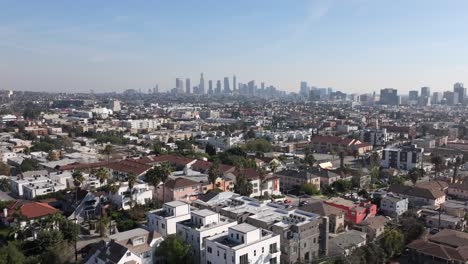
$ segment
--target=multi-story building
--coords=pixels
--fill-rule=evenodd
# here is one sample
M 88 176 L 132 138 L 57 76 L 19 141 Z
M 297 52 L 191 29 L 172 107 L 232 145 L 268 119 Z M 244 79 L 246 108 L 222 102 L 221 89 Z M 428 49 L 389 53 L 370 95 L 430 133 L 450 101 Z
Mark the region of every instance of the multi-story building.
M 311 261 L 322 255 L 326 255 L 328 244 L 328 232 L 329 228 L 328 217 L 322 217 L 317 214 L 298 209 L 287 208 L 283 205 L 258 201 L 248 197 L 231 197 L 230 198 L 220 199 L 210 206 L 213 210 L 217 210 L 220 214 L 240 222 L 244 222 L 260 228 L 270 230 L 279 235 L 282 254 L 281 259 L 281 263 L 295 263 L 298 259 L 307 261 Z
M 11 190 L 14 195 L 21 198 L 29 199 L 33 199 L 37 196 L 43 195 L 66 189 L 67 186 L 57 181 L 52 180 L 51 178 L 39 175 L 34 175 L 30 177 L 11 177 L 10 182 Z
M 388 195 L 382 198 L 380 204 L 380 209 L 386 216 L 395 217 L 401 216 L 402 214 L 408 210 L 408 206 L 409 202 L 407 198 L 398 197 L 398 196 L 392 194 L 388 194 Z
M 303 185 L 307 183 L 312 184 L 316 186 L 318 191 L 320 188 L 320 177 L 305 170 L 300 171 L 298 170 L 283 170 L 276 173 L 275 172 L 275 176 L 279 177 L 280 181 L 280 189 L 285 192 L 299 188 Z
M 323 202 L 329 205 L 341 209 L 345 211 L 345 220 L 353 224 L 358 224 L 362 222 L 366 218 L 375 216 L 377 211 L 377 206 L 369 202 L 356 203 L 352 201 L 337 197 L 335 197 Z
M 156 231 L 164 237 L 172 234 L 176 234 L 176 226 L 178 222 L 189 220 L 191 217 L 191 209 L 189 204 L 179 201 L 173 201 L 164 204 L 162 208 L 155 210 L 147 212 L 147 223 L 149 231 Z
M 279 249 L 280 240 L 280 236 L 276 235 L 272 232 L 267 230 L 255 227 L 246 223 L 244 223 L 229 228 L 228 231 L 208 238 L 206 240 L 205 252 L 207 264 L 230 263 L 236 264 L 261 263 L 266 263 L 275 264 L 279 263 L 281 253 Z
M 177 234 L 185 243 L 190 244 L 194 252 L 195 263 L 206 263 L 205 248 L 205 239 L 212 236 L 228 231 L 228 228 L 237 225 L 238 222 L 222 216 L 220 214 L 207 209 L 203 209 L 198 211 L 192 211 L 190 219 L 185 221 L 179 222 L 176 224 Z
M 400 102 L 400 96 L 399 98 L 397 89 L 387 88 L 385 89 L 381 89 L 380 94 L 380 104 L 387 105 L 398 105 Z
M 385 148 L 382 153 L 381 166 L 385 168 L 395 168 L 405 170 L 409 170 L 413 168 L 421 166 L 423 155 L 424 149 L 416 147 L 416 145 L 410 145 L 408 146 L 402 146 L 398 147 L 392 146 Z
M 153 191 L 151 186 L 146 183 L 142 182 L 138 182 L 134 184 L 133 188 L 130 188 L 128 181 L 120 184 L 118 191 L 114 194 L 113 194 L 111 198 L 113 203 L 119 208 L 126 210 L 132 207 L 131 203 L 135 204 L 144 205 L 153 198 Z
M 121 126 L 128 129 L 133 131 L 146 130 L 154 130 L 160 128 L 163 122 L 159 119 L 137 119 L 133 120 L 129 119 L 130 120 L 123 120 Z
M 359 136 L 361 141 L 364 142 L 371 144 L 375 147 L 378 146 L 385 146 L 388 140 L 388 136 L 387 131 L 386 129 L 366 129 L 359 132 Z

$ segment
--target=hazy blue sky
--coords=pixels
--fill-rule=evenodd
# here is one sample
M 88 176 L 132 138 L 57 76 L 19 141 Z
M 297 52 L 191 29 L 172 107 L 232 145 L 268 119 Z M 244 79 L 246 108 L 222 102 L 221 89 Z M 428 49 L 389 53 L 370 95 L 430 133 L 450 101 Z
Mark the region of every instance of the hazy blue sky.
M 175 87 L 175 77 L 190 77 L 193 85 L 198 82 L 200 72 L 205 72 L 205 79 L 219 79 L 237 74 L 239 83 L 251 80 L 263 81 L 289 91 L 297 91 L 301 80 L 307 80 L 312 86 L 333 87 L 350 92 L 366 92 L 390 86 L 405 91 L 428 85 L 434 90 L 451 89 L 454 82 L 464 82 L 468 77 L 468 0 L 403 0 L 399 1 L 359 0 L 312 1 L 292 0 L 244 0 L 228 1 L 220 0 L 114 1 L 91 1 L 0 0 L 0 89 L 44 90 L 55 91 L 119 91 L 129 88 L 140 88 L 144 91 L 158 83 L 161 90 Z

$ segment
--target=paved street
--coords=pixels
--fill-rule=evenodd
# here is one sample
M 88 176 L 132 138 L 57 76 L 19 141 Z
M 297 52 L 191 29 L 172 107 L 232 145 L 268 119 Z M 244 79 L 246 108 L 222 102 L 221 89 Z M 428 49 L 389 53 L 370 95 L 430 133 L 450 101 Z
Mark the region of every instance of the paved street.
M 1 191 L 0 192 L 0 200 L 3 201 L 8 201 L 13 200 L 15 199 L 11 197 L 8 193 Z

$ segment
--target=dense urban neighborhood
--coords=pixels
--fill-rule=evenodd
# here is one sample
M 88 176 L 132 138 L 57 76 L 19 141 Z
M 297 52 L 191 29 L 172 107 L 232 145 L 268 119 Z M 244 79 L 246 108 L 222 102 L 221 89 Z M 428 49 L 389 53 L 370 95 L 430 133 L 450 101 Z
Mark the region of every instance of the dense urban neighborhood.
M 460 82 L 450 92 L 432 92 L 428 86 L 399 96 L 397 89 L 383 89 L 378 93 L 348 94 L 328 88 L 311 87 L 302 81 L 298 93 L 286 93 L 272 86 L 237 83 L 235 76 L 215 83 L 209 79 L 207 87 L 202 73 L 200 83 L 192 88 L 189 80 L 176 79 L 176 88 L 161 93 L 156 86 L 148 91 L 128 90 L 121 93 L 50 93 L 0 90 L 0 263 L 100 263 L 138 264 L 161 263 L 227 264 L 396 263 L 438 263 L 457 264 L 468 263 L 468 114 L 466 90 Z

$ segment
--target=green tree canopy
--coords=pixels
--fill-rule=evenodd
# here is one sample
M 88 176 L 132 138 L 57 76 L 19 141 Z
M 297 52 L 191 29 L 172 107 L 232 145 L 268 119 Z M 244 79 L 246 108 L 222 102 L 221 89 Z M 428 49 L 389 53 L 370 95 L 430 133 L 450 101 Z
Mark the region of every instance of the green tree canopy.
M 169 235 L 160 245 L 158 249 L 158 254 L 163 257 L 164 257 L 167 263 L 194 263 L 191 254 L 191 247 L 175 235 Z

